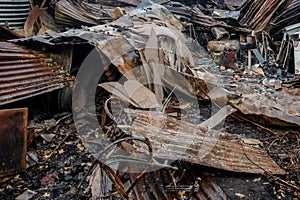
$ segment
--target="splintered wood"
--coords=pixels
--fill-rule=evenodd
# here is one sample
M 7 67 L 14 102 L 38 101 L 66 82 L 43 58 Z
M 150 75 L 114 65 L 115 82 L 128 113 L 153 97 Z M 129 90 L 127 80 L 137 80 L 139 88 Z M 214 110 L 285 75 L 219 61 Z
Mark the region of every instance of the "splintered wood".
M 193 163 L 216 168 L 236 172 L 259 174 L 268 173 L 282 175 L 286 172 L 280 168 L 268 155 L 265 151 L 258 147 L 259 142 L 249 144 L 246 139 L 226 133 L 206 129 L 183 121 L 179 121 L 173 118 L 163 115 L 159 113 L 134 110 L 127 110 L 135 119 L 132 125 L 126 127 L 134 132 L 134 136 L 139 137 L 144 136 L 149 138 L 154 148 L 154 157 L 169 160 L 181 160 Z

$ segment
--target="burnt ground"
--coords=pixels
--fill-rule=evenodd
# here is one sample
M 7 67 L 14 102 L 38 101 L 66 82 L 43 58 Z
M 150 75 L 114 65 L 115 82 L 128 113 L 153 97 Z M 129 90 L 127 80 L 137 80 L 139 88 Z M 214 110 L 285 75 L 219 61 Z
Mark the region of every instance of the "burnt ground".
M 273 177 L 267 174 L 260 176 L 243 175 L 239 174 L 223 172 L 216 176 L 217 181 L 228 196 L 232 199 L 239 199 L 234 193 L 241 193 L 245 195 L 247 199 L 299 199 L 299 191 L 287 185 L 290 184 L 299 187 L 300 183 L 299 162 L 299 138 L 300 134 L 298 128 L 269 127 L 265 129 L 251 123 L 231 117 L 226 119 L 225 128 L 227 132 L 234 134 L 241 134 L 248 138 L 252 138 L 260 140 L 263 144 L 263 148 L 267 151 L 274 161 L 283 169 L 287 171 L 287 175 L 280 177 Z
M 70 113 L 47 114 L 40 112 L 30 119 L 31 123 L 39 127 L 44 134 L 53 134 L 54 138 L 48 142 L 36 132 L 36 136 L 32 141 L 27 150 L 38 157 L 39 161 L 25 171 L 7 178 L 7 180 L 1 179 L 0 188 L 0 199 L 14 199 L 28 189 L 37 193 L 32 199 L 74 199 L 77 197 L 80 199 L 91 199 L 91 193 L 88 189 L 86 181 L 83 189 L 78 196 L 78 186 L 92 164 L 94 157 L 89 153 L 80 140 Z M 299 152 L 300 132 L 295 128 L 288 128 L 276 127 L 262 128 L 239 117 L 228 117 L 225 122 L 223 129 L 232 134 L 239 134 L 249 138 L 259 139 L 263 144 L 263 148 L 267 150 L 276 163 L 288 172 L 285 176 L 278 177 L 266 174 L 264 175 L 253 175 L 228 172 L 196 165 L 191 165 L 192 171 L 196 173 L 202 171 L 208 171 L 213 177 L 215 181 L 223 190 L 229 199 L 288 199 L 295 200 L 300 198 L 300 191 L 295 188 L 300 187 Z M 205 116 L 208 110 L 207 106 L 204 104 L 200 106 Z

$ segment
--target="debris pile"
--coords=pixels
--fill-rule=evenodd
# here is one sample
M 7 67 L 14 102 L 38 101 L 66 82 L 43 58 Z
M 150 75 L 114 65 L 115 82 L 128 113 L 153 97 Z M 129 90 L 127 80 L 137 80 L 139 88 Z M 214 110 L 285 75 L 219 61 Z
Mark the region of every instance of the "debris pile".
M 297 199 L 300 189 L 299 164 L 300 84 L 299 47 L 300 24 L 299 16 L 300 2 L 296 0 L 252 0 L 224 1 L 206 0 L 201 2 L 132 0 L 98 1 L 61 0 L 59 1 L 33 2 L 42 6 L 32 8 L 23 30 L 27 37 L 21 37 L 8 27 L 1 27 L 1 33 L 10 39 L 0 43 L 0 55 L 3 59 L 0 63 L 0 106 L 44 93 L 49 93 L 58 89 L 58 101 L 62 108 L 71 108 L 73 112 L 59 119 L 30 124 L 28 138 L 41 138 L 46 143 L 52 143 L 61 121 L 68 121 L 67 126 L 71 127 L 52 152 L 41 162 L 35 153 L 28 151 L 26 155 L 37 161 L 26 163 L 32 167 L 44 165 L 62 146 L 75 129 L 85 147 L 95 159 L 84 170 L 85 174 L 78 183 L 77 195 L 86 195 L 83 185 L 89 184 L 91 198 L 156 199 L 225 199 L 228 194 L 215 180 L 211 171 L 218 170 L 242 174 L 255 174 L 280 185 L 275 195 L 284 188 L 289 188 L 279 196 L 284 198 L 285 192 Z M 249 135 L 232 127 L 246 122 L 265 135 L 250 131 Z M 61 178 L 55 171 L 44 178 L 52 183 Z M 283 147 L 288 140 L 295 149 L 289 152 Z M 30 197 L 37 195 L 34 191 L 26 190 Z M 51 68 L 45 67 L 45 60 L 49 60 Z M 236 197 L 245 198 L 244 194 L 237 192 Z M 275 141 L 268 143 L 268 139 L 275 137 Z M 285 133 L 275 130 L 284 128 Z M 44 10 L 39 13 L 33 9 Z M 49 14 L 51 20 L 45 20 Z M 52 134 L 44 134 L 50 130 Z

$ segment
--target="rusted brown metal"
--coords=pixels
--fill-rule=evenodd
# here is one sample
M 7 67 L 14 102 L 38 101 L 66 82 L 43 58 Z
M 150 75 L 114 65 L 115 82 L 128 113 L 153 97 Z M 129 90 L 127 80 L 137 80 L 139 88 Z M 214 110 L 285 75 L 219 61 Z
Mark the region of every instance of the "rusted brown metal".
M 251 119 L 256 122 L 263 124 L 285 126 L 300 126 L 300 99 L 299 95 L 295 95 L 280 93 L 274 95 L 270 94 L 266 95 L 262 95 L 254 92 L 250 93 L 243 92 L 243 94 L 240 103 L 229 103 L 234 107 Z
M 30 9 L 30 0 L 17 0 L 19 1 L 11 0 L 0 0 L 0 25 L 4 25 L 11 29 L 15 29 L 22 28 L 27 17 Z
M 230 39 L 230 35 L 224 28 L 214 27 L 212 29 L 213 36 L 214 35 L 217 40 L 228 40 Z
M 28 111 L 26 107 L 21 109 L 0 110 L 0 177 L 12 174 L 26 169 L 26 165 L 27 138 L 27 123 Z
M 82 3 L 81 5 L 81 1 L 76 1 L 62 0 L 56 3 L 55 15 L 55 19 L 58 24 L 60 24 L 70 26 L 79 27 L 82 25 L 96 25 L 104 22 L 105 23 L 112 19 L 104 12 L 100 13 L 100 15 L 96 16 L 93 12 L 89 10 Z
M 212 199 L 217 200 L 215 199 L 225 200 L 227 199 L 226 195 L 219 185 L 217 185 L 213 177 L 208 172 L 204 171 L 205 172 L 200 172 L 200 179 L 201 177 L 200 186 L 201 190 L 196 194 L 197 199 L 202 200 L 210 200 Z
M 176 199 L 174 187 L 171 182 L 171 178 L 168 174 L 168 172 L 166 169 L 162 169 L 154 172 L 148 172 L 136 186 L 133 190 L 133 195 L 135 199 L 146 200 Z M 191 197 L 191 199 L 202 200 L 223 200 L 227 199 L 225 194 L 221 188 L 216 184 L 214 180 L 208 172 L 192 171 L 201 179 L 198 183 L 198 188 L 196 188 Z M 190 189 L 194 184 L 192 181 L 190 176 L 185 175 L 182 180 L 183 183 L 177 185 L 177 192 L 181 192 L 187 196 L 188 195 L 187 191 L 188 189 L 190 193 Z M 135 179 L 131 174 L 130 178 L 132 183 Z
M 259 31 L 262 30 L 269 24 L 272 17 L 276 12 L 278 10 L 284 6 L 286 4 L 290 4 L 290 0 L 266 0 L 268 1 L 262 0 L 258 0 L 260 1 L 253 1 L 251 2 L 249 7 L 244 8 L 248 10 L 242 10 L 242 14 L 244 12 L 246 13 L 240 18 L 239 22 L 243 25 L 247 26 L 253 30 Z M 248 3 L 249 5 L 249 0 Z
M 154 157 L 165 159 L 181 160 L 212 167 L 235 172 L 251 173 L 256 174 L 262 174 L 266 172 L 270 172 L 274 174 L 285 174 L 285 171 L 280 168 L 261 148 L 247 144 L 247 138 L 234 138 L 232 135 L 202 128 L 199 126 L 194 125 L 168 117 L 158 113 L 148 113 L 144 111 L 130 110 L 129 113 L 136 118 L 132 126 L 126 127 L 137 132 L 137 135 L 145 135 L 150 138 L 154 149 Z
M 300 22 L 299 17 L 300 19 L 300 1 L 296 0 L 293 0 L 289 6 L 277 15 L 272 19 L 271 24 L 273 27 L 271 32 L 276 33 L 278 30 L 278 32 L 287 26 L 290 25 Z
M 52 91 L 63 87 L 63 80 L 57 76 L 56 77 L 50 68 L 41 63 L 44 61 L 37 56 L 37 55 L 14 44 L 6 42 L 0 42 L 0 105 L 2 105 L 34 96 L 44 93 Z

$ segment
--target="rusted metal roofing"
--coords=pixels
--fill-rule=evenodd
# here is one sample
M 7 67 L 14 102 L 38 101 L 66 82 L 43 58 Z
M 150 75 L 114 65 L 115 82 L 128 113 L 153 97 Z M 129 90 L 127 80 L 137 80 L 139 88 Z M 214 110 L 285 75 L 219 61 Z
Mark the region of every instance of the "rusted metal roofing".
M 162 169 L 162 170 L 150 172 L 145 174 L 141 181 L 140 180 L 133 190 L 132 196 L 134 196 L 134 199 L 147 200 L 175 199 L 177 199 L 175 193 L 173 184 L 166 185 L 166 181 L 168 181 L 172 178 L 167 175 L 166 169 Z M 216 183 L 212 176 L 207 172 L 192 171 L 194 174 L 201 179 L 199 182 L 199 188 L 194 189 L 193 193 L 190 199 L 199 200 L 223 200 L 227 199 L 226 195 L 220 187 Z M 193 186 L 192 177 L 186 174 L 182 181 L 185 183 L 181 188 L 178 184 L 176 189 L 179 191 L 184 191 L 186 192 L 183 188 L 187 189 Z M 130 177 L 130 181 L 132 184 L 135 179 Z
M 62 79 L 54 75 L 50 68 L 43 64 L 42 65 L 42 60 L 37 55 L 14 44 L 6 42 L 0 42 L 0 105 L 2 105 L 20 100 L 37 95 L 55 90 L 63 87 Z
M 88 26 L 101 24 L 106 23 L 111 20 L 110 16 L 102 10 L 104 12 L 98 13 L 97 17 L 91 10 L 88 10 L 86 6 L 85 6 L 81 3 L 74 1 L 66 0 L 62 0 L 56 3 L 55 15 L 55 19 L 56 23 L 68 26 L 79 27 L 82 25 L 86 25 Z M 99 11 L 101 11 L 100 8 Z
M 262 174 L 266 172 L 270 172 L 273 174 L 285 174 L 285 171 L 280 168 L 270 157 L 267 153 L 257 146 L 258 141 L 250 140 L 243 138 L 234 138 L 234 136 L 227 133 L 223 133 L 216 131 L 204 129 L 199 126 L 194 125 L 165 116 L 159 113 L 148 113 L 144 111 L 130 110 L 128 111 L 135 119 L 133 125 L 128 128 L 137 132 L 137 136 L 144 135 L 149 138 L 152 144 L 153 148 L 154 157 L 165 159 L 181 160 L 193 163 L 225 170 L 235 172 Z
M 242 9 L 242 13 L 246 12 L 245 13 L 239 20 L 240 24 L 244 25 L 252 29 L 253 30 L 259 31 L 264 29 L 269 23 L 273 15 L 282 8 L 286 4 L 291 4 L 290 0 L 259 0 L 257 1 L 250 1 L 246 2 L 244 8 Z M 249 8 L 247 5 L 249 5 L 250 4 Z
M 9 42 L 17 43 L 26 44 L 33 42 L 37 42 L 49 45 L 70 45 L 83 44 L 87 43 L 87 40 L 84 40 L 78 37 L 74 37 L 77 36 L 81 35 L 85 32 L 79 29 L 73 29 L 69 31 L 66 33 L 70 33 L 65 37 L 63 36 L 66 34 L 62 33 L 56 33 L 55 31 L 47 30 L 45 34 L 43 35 L 34 36 L 30 37 L 13 39 L 9 40 Z M 91 33 L 89 38 L 86 39 L 92 39 L 92 36 L 96 37 L 96 32 L 95 34 Z M 101 35 L 97 37 L 99 38 L 102 36 Z M 73 33 L 73 35 L 70 34 Z
M 271 24 L 274 28 L 275 29 L 273 32 L 280 30 L 281 30 L 287 26 L 290 25 L 300 22 L 300 1 L 298 0 L 293 0 L 289 6 L 288 7 L 273 18 Z
M 22 108 L 23 109 L 0 110 L 0 125 L 1 123 L 0 130 L 0 161 L 1 159 L 0 168 L 0 177 L 15 173 L 20 171 L 25 170 L 26 166 L 27 134 L 27 122 L 28 112 L 27 108 Z
M 9 27 L 10 29 L 23 28 L 25 22 L 27 18 L 30 8 L 29 0 L 0 0 L 0 25 L 5 25 Z

